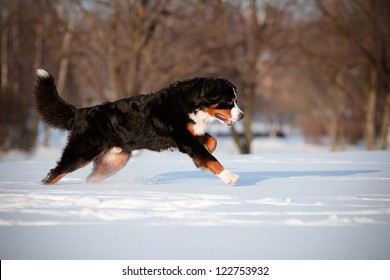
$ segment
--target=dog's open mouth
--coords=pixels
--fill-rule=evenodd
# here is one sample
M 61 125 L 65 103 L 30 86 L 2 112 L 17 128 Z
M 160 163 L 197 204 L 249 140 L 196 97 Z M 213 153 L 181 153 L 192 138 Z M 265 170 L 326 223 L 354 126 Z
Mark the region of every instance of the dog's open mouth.
M 233 121 L 231 120 L 230 120 L 221 114 L 217 113 L 216 112 L 215 117 L 224 124 L 228 126 L 232 126 L 233 125 Z

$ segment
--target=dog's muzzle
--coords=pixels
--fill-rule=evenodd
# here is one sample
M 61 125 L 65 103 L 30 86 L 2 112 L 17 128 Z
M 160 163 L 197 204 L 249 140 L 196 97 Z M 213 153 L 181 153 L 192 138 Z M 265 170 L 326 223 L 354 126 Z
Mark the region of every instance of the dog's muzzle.
M 245 114 L 241 111 L 239 107 L 235 104 L 235 105 L 232 109 L 231 111 L 232 119 L 233 122 L 240 121 L 244 118 Z

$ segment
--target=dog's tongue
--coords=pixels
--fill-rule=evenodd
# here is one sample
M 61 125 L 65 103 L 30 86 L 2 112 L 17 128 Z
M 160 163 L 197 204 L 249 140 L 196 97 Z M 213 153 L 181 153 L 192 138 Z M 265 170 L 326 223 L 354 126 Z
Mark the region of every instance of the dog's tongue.
M 232 126 L 233 125 L 233 121 L 232 121 L 228 119 L 222 115 L 218 113 L 217 112 L 216 117 L 226 125 L 228 126 Z

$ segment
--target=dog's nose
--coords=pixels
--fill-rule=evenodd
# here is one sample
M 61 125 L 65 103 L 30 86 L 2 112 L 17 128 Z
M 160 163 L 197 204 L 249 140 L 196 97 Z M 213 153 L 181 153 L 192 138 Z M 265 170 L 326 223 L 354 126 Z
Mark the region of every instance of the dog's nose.
M 240 121 L 244 118 L 245 114 L 241 112 L 240 113 L 238 116 L 238 121 Z

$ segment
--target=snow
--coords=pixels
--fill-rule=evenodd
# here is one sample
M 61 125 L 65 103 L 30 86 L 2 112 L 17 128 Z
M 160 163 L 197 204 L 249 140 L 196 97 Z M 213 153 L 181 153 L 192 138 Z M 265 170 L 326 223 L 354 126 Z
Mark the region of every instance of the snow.
M 0 259 L 390 259 L 390 151 L 350 151 L 333 153 L 297 142 L 278 139 L 263 139 L 255 143 L 255 154 L 238 156 L 230 140 L 221 140 L 215 155 L 227 169 L 241 176 L 236 185 L 226 185 L 217 176 L 198 170 L 187 156 L 176 152 L 155 153 L 144 151 L 130 160 L 126 167 L 116 175 L 99 184 L 89 184 L 84 181 L 91 171 L 89 166 L 70 174 L 53 186 L 40 185 L 40 181 L 54 165 L 62 148 L 38 149 L 30 158 L 14 151 L 0 158 Z

